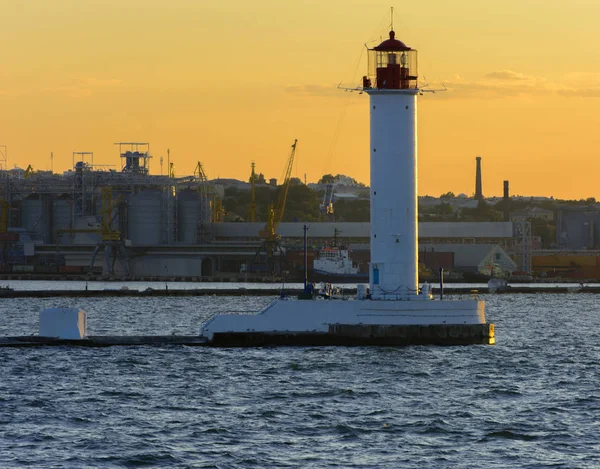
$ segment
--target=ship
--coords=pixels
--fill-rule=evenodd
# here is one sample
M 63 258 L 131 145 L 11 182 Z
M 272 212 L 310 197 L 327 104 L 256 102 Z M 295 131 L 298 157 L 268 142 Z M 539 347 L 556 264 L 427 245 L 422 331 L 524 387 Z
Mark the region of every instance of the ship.
M 361 273 L 358 268 L 349 257 L 349 250 L 335 246 L 325 246 L 319 250 L 318 258 L 314 260 L 313 268 L 310 274 L 311 281 L 316 282 L 343 283 L 352 283 L 369 282 L 368 273 Z

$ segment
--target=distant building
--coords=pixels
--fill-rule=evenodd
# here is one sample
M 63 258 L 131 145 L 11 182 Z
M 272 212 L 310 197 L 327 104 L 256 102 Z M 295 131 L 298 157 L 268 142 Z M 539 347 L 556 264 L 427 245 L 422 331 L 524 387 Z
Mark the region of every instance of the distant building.
M 498 245 L 483 244 L 420 244 L 420 250 L 429 251 L 436 251 L 453 253 L 454 257 L 454 270 L 465 272 L 474 272 L 486 275 L 505 273 L 509 274 L 517 270 L 517 265 L 513 259 Z
M 600 209 L 583 207 L 573 207 L 571 208 L 563 208 L 558 212 L 556 224 L 556 244 L 560 249 L 571 250 L 589 250 L 600 249 Z

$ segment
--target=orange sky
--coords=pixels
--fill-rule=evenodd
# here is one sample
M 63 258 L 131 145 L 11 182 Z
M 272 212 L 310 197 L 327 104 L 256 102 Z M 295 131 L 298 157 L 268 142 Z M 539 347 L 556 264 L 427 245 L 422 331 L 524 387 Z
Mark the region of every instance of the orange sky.
M 70 168 L 73 151 L 94 151 L 95 163 L 120 166 L 115 141 L 148 141 L 153 155 L 152 172 L 160 173 L 159 157 L 170 147 L 178 175 L 191 174 L 198 159 L 210 177 L 249 178 L 251 160 L 266 177 L 281 177 L 292 140 L 299 138 L 295 175 L 313 182 L 324 173 L 344 173 L 368 184 L 368 96 L 336 90 L 337 83 L 356 86 L 366 70 L 364 43 L 375 45 L 388 31 L 390 4 L 378 1 L 307 0 L 289 3 L 272 0 L 209 2 L 205 0 L 33 0 L 19 2 L 3 1 L 0 35 L 0 143 L 8 146 L 9 166 L 50 169 L 50 151 L 54 152 L 54 170 Z M 474 193 L 475 156 L 483 156 L 484 195 L 501 195 L 503 179 L 510 180 L 512 194 L 599 199 L 600 107 L 600 3 L 595 0 L 513 0 L 495 1 L 467 0 L 396 3 L 395 28 L 399 38 L 419 51 L 420 74 L 434 88 L 448 87 L 448 92 L 424 95 L 419 102 L 419 194 L 437 195 L 448 191 Z

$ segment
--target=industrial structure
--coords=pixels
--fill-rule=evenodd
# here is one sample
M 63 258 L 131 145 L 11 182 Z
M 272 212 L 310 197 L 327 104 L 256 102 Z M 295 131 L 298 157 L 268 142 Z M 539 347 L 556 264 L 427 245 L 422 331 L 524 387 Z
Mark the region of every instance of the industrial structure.
M 255 186 L 258 182 L 253 163 L 249 183 L 232 180 L 209 180 L 199 160 L 192 175 L 177 177 L 168 151 L 166 175 L 150 174 L 151 155 L 148 142 L 120 142 L 116 144 L 120 163 L 117 168 L 95 164 L 93 151 L 73 151 L 71 169 L 61 174 L 36 170 L 32 167 L 6 169 L 7 147 L 0 145 L 0 247 L 0 277 L 32 278 L 36 275 L 104 278 L 257 279 L 299 275 L 302 270 L 303 222 L 282 222 L 296 144 L 292 145 L 283 168 L 284 177 L 279 186 L 261 184 L 272 192 L 273 206 L 259 209 L 269 217 L 258 223 Z M 503 213 L 504 222 L 427 221 L 418 223 L 418 240 L 428 250 L 418 252 L 418 261 L 435 272 L 438 266 L 448 271 L 465 271 L 483 264 L 474 260 L 485 250 L 475 245 L 497 245 L 501 251 L 489 248 L 503 259 L 508 254 L 517 266 L 503 260 L 504 270 L 525 278 L 535 275 L 550 278 L 600 279 L 600 208 L 592 202 L 577 205 L 557 203 L 554 211 L 535 206 L 523 209 L 523 197 L 510 197 L 508 180 L 503 183 L 503 197 L 482 198 Z M 373 236 L 370 223 L 345 223 L 334 219 L 334 196 L 342 198 L 349 189 L 361 191 L 360 198 L 375 200 L 380 191 L 374 188 L 353 188 L 337 181 L 312 189 L 319 191 L 319 222 L 310 223 L 308 266 L 323 247 L 331 243 L 337 231 L 340 243 L 350 247 L 349 256 L 363 273 L 368 271 Z M 222 200 L 228 181 L 239 191 L 247 191 L 250 207 L 247 220 L 228 222 Z M 550 226 L 552 239 L 542 247 L 532 225 L 543 220 Z M 461 195 L 447 200 L 458 212 L 462 206 L 476 207 L 476 199 Z M 419 203 L 442 203 L 427 197 Z M 551 209 L 552 198 L 540 201 Z
M 302 257 L 303 223 L 282 223 L 296 147 L 295 141 L 284 165 L 284 179 L 278 189 L 276 202 L 267 209 L 268 217 L 266 223 L 251 222 L 256 219 L 256 202 L 253 187 L 256 180 L 254 165 L 248 187 L 250 202 L 249 223 L 223 223 L 222 186 L 208 179 L 200 160 L 191 176 L 176 177 L 169 151 L 167 175 L 151 175 L 149 169 L 150 155 L 148 142 L 118 142 L 119 170 L 94 164 L 94 152 L 73 152 L 72 169 L 62 174 L 18 168 L 0 171 L 0 273 L 22 276 L 33 274 L 87 275 L 121 278 L 225 278 L 243 274 L 244 280 L 254 275 L 281 275 L 286 271 L 291 277 L 301 270 Z M 419 223 L 420 242 L 430 244 L 493 244 L 513 256 L 521 272 L 531 272 L 531 228 L 526 220 L 505 223 L 469 223 L 451 222 Z M 312 224 L 310 232 L 309 263 L 321 247 L 329 243 L 337 232 L 341 242 L 352 247 L 351 258 L 366 273 L 370 261 L 371 227 L 369 223 L 333 223 L 333 185 L 328 185 L 321 206 L 325 216 L 322 222 Z M 450 268 L 459 267 L 459 263 L 447 263 L 448 256 L 437 248 L 436 252 L 418 255 Z
M 483 200 L 482 183 L 481 161 L 482 157 L 478 156 L 476 158 L 476 172 L 475 193 L 475 197 L 474 195 L 475 200 L 479 201 Z
M 0 171 L 0 216 L 1 266 L 14 266 L 19 271 L 28 272 L 41 265 L 48 266 L 48 272 L 56 271 L 55 267 L 69 273 L 69 267 L 90 267 L 86 270 L 107 275 L 146 271 L 151 275 L 161 275 L 173 263 L 168 248 L 210 242 L 213 237 L 212 226 L 215 189 L 207 180 L 200 163 L 194 176 L 175 178 L 171 166 L 168 176 L 151 175 L 149 171 L 149 144 L 145 142 L 119 142 L 120 171 L 93 164 L 93 152 L 73 152 L 73 169 L 61 174 L 40 171 L 12 169 Z M 161 261 L 153 260 L 148 247 L 164 247 L 160 253 Z M 190 265 L 187 270 L 201 274 L 200 269 Z M 96 263 L 96 256 L 103 259 L 100 267 Z M 203 259 L 195 259 L 199 266 Z

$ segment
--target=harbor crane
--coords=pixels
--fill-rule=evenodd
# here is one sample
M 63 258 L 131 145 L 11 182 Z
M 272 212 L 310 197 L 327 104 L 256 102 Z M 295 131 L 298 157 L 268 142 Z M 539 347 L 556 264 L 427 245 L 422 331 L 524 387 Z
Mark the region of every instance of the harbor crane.
M 101 222 L 100 226 L 101 240 L 94 250 L 90 262 L 90 267 L 93 267 L 97 253 L 103 248 L 104 254 L 103 271 L 110 274 L 114 274 L 114 266 L 119 254 L 129 276 L 129 267 L 128 256 L 125 247 L 121 238 L 121 232 L 112 228 L 112 224 L 116 207 L 120 204 L 124 197 L 121 193 L 113 201 L 111 186 L 102 186 L 101 191 L 102 202 L 101 209 Z
M 259 232 L 259 234 L 263 240 L 251 264 L 251 269 L 254 264 L 260 252 L 264 252 L 266 255 L 267 272 L 273 273 L 279 270 L 273 261 L 275 253 L 284 254 L 278 242 L 280 237 L 276 233 L 278 227 L 283 218 L 295 155 L 296 154 L 297 140 L 296 138 L 292 146 L 285 170 L 284 177 L 280 190 L 276 205 L 270 204 L 268 208 L 267 219 L 264 229 Z
M 334 216 L 334 184 L 327 184 L 323 199 L 319 206 L 320 212 L 323 219 L 327 219 L 332 222 L 335 221 Z
M 31 164 L 29 164 L 24 173 L 24 178 L 27 179 L 31 178 L 34 173 L 34 170 Z
M 208 179 L 202 165 L 200 161 L 197 161 L 197 164 L 194 170 L 194 175 L 199 181 L 203 182 L 207 182 L 209 180 Z
M 268 241 L 272 242 L 277 240 L 276 230 L 283 217 L 284 213 L 291 176 L 297 144 L 297 140 L 296 138 L 291 147 L 290 155 L 288 159 L 284 178 L 279 196 L 277 201 L 277 205 L 270 204 L 268 210 L 268 219 L 264 229 L 259 234 Z
M 129 258 L 121 236 L 121 232 L 112 228 L 112 224 L 117 206 L 121 203 L 124 198 L 121 193 L 115 200 L 112 196 L 112 187 L 108 186 L 101 186 L 101 213 L 100 226 L 96 228 L 68 229 L 61 229 L 56 231 L 57 238 L 64 234 L 68 234 L 72 235 L 78 233 L 100 234 L 100 240 L 93 251 L 90 262 L 90 270 L 94 265 L 96 257 L 100 250 L 103 249 L 103 273 L 108 274 L 114 274 L 114 266 L 118 256 L 120 258 L 128 276 L 130 273 Z

